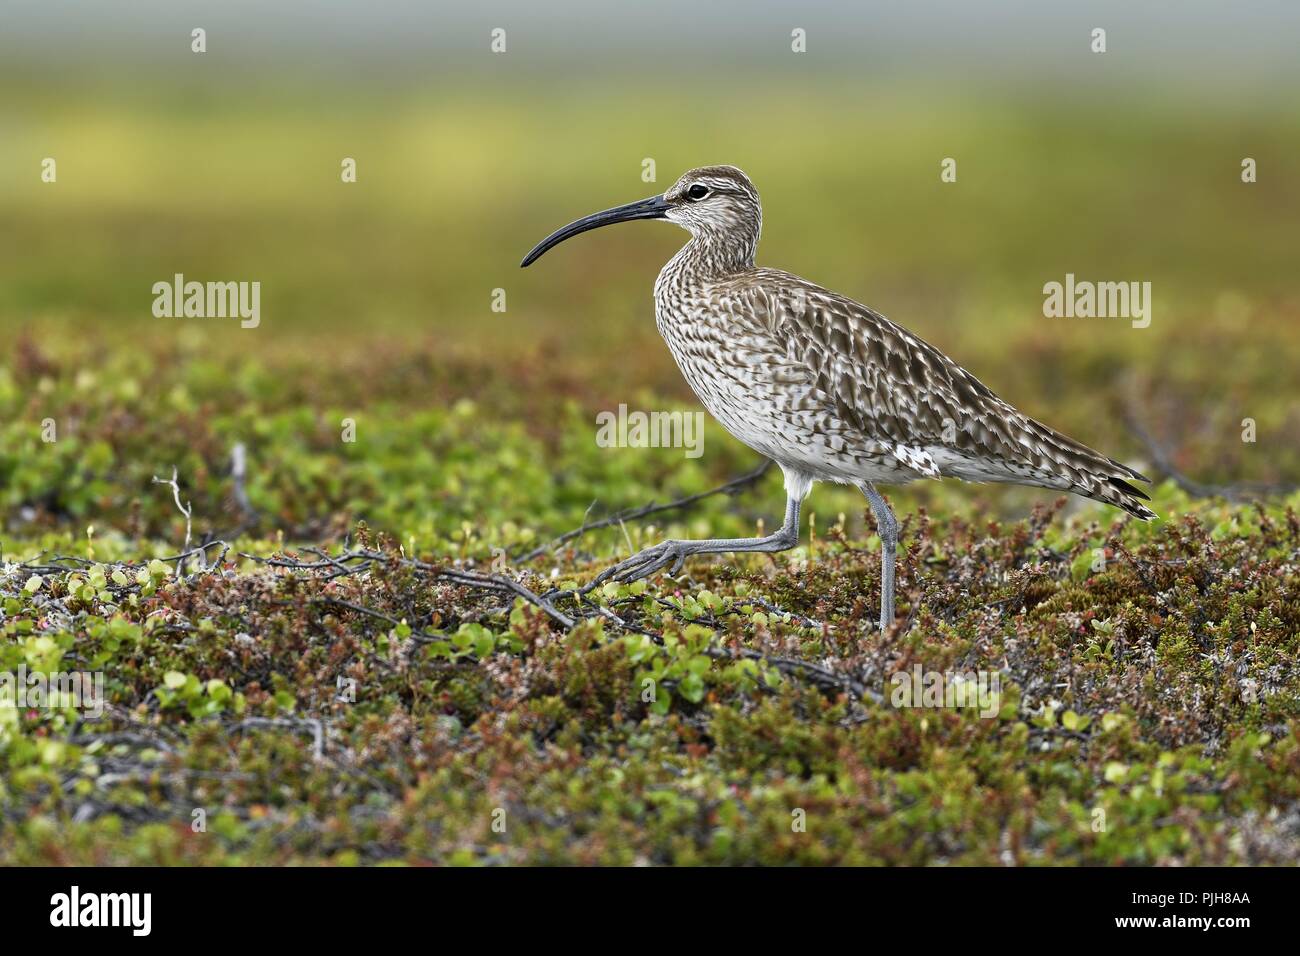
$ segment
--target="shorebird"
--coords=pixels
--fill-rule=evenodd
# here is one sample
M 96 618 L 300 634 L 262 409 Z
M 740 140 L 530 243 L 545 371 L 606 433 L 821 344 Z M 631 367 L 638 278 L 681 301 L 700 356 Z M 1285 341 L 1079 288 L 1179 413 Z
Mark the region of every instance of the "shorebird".
M 595 580 L 634 581 L 670 565 L 675 575 L 690 555 L 736 552 L 780 552 L 797 546 L 801 503 L 817 480 L 855 485 L 868 499 L 882 544 L 880 626 L 885 631 L 893 621 L 898 521 L 875 484 L 900 484 L 919 479 L 949 477 L 978 482 L 1003 482 L 1062 490 L 1113 505 L 1143 520 L 1156 515 L 1139 501 L 1149 496 L 1129 482 L 1150 479 L 1018 411 L 936 348 L 866 306 L 792 274 L 754 265 L 762 221 L 759 194 L 739 168 L 722 165 L 691 169 L 663 194 L 586 216 L 554 232 L 530 251 L 520 264 L 525 268 L 554 246 L 587 230 L 630 220 L 663 219 L 687 229 L 691 238 L 660 272 L 654 287 L 656 322 L 681 371 L 706 409 L 737 439 L 780 465 L 788 501 L 781 530 L 756 538 L 664 541 L 604 570 Z

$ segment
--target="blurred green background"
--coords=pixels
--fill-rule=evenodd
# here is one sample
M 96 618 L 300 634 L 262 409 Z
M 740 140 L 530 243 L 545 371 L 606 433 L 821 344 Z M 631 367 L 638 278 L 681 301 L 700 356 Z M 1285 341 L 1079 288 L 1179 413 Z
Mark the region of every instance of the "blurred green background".
M 226 459 L 234 442 L 250 444 L 257 528 L 310 537 L 364 516 L 399 534 L 445 542 L 469 521 L 516 522 L 544 535 L 577 523 L 594 500 L 599 512 L 710 486 L 748 466 L 754 457 L 713 425 L 698 464 L 675 450 L 596 450 L 595 413 L 618 406 L 698 408 L 654 330 L 651 283 L 684 236 L 666 223 L 628 225 L 567 244 L 525 273 L 518 259 L 549 231 L 582 214 L 664 190 L 683 169 L 712 162 L 744 167 L 764 195 L 765 231 L 759 258 L 861 300 L 931 341 L 1023 410 L 1110 454 L 1151 469 L 1151 455 L 1124 424 L 1130 415 L 1169 448 L 1179 466 L 1205 481 L 1292 481 L 1299 472 L 1297 225 L 1300 221 L 1300 116 L 1295 112 L 1294 11 L 1280 3 L 1227 11 L 1210 4 L 1099 5 L 1085 12 L 1008 3 L 975 12 L 953 2 L 913 10 L 760 3 L 618 11 L 578 2 L 544 13 L 513 2 L 477 12 L 416 4 L 65 5 L 11 4 L 0 49 L 0 406 L 0 469 L 10 542 L 85 529 L 175 538 L 177 515 L 149 479 L 177 464 L 203 530 L 230 526 Z M 261 327 L 246 330 L 230 319 L 155 319 L 151 286 L 178 273 L 190 279 L 261 281 Z M 1134 330 L 1125 319 L 1044 319 L 1042 286 L 1065 277 L 1152 282 L 1152 326 Z M 980 501 L 1015 516 L 1048 492 L 925 486 L 906 491 L 909 503 Z M 777 514 L 775 479 L 737 520 Z M 337 421 L 350 414 L 360 422 L 358 445 L 340 445 Z M 53 416 L 63 429 L 57 448 L 40 442 L 40 422 Z M 831 494 L 821 509 L 861 511 L 856 496 Z M 1089 52 L 1092 27 L 1108 28 L 1108 53 Z M 208 53 L 189 52 L 191 27 L 207 28 Z M 808 53 L 790 52 L 792 28 L 808 30 Z M 57 159 L 58 183 L 40 182 L 42 158 Z M 357 159 L 358 183 L 340 182 L 342 158 Z M 507 52 L 490 52 L 489 30 L 507 29 Z M 957 159 L 957 183 L 939 182 L 944 157 Z M 1242 158 L 1258 161 L 1259 182 L 1241 182 Z M 1257 421 L 1257 442 L 1240 440 L 1245 417 Z M 506 290 L 507 311 L 491 311 L 493 289 Z M 641 181 L 645 158 L 656 162 L 657 183 Z M 724 502 L 707 520 L 725 523 L 734 509 Z

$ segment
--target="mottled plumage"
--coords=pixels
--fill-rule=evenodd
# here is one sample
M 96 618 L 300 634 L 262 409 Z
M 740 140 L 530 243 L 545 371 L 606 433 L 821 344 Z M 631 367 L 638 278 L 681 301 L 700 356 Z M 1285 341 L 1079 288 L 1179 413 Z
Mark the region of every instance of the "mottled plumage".
M 1020 413 L 940 351 L 865 306 L 792 274 L 753 265 L 761 228 L 761 207 L 756 190 L 742 171 L 726 165 L 690 170 L 662 196 L 582 219 L 540 243 L 524 264 L 569 236 L 616 220 L 663 217 L 690 230 L 692 239 L 667 263 L 655 283 L 656 323 L 683 374 L 706 408 L 732 435 L 782 466 L 789 498 L 786 527 L 767 538 L 696 542 L 665 542 L 610 569 L 602 577 L 636 578 L 691 554 L 735 550 L 775 551 L 797 543 L 799 503 L 817 479 L 854 484 L 870 498 L 886 547 L 885 581 L 882 586 L 882 628 L 892 619 L 893 551 L 896 523 L 872 483 L 902 484 L 921 478 L 953 477 L 971 481 L 1008 482 L 1068 491 L 1114 505 L 1140 518 L 1154 517 L 1129 479 L 1147 481 L 1141 474 Z

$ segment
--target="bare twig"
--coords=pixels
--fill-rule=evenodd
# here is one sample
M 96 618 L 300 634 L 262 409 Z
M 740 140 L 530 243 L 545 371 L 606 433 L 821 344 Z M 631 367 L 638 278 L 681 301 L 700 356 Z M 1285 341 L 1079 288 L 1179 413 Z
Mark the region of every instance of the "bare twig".
M 1158 469 L 1189 495 L 1202 498 L 1219 497 L 1234 502 L 1250 501 L 1266 495 L 1290 494 L 1299 486 L 1295 485 L 1247 482 L 1224 485 L 1213 485 L 1200 482 L 1186 475 L 1174 465 L 1170 452 L 1162 445 L 1130 415 L 1126 415 L 1125 420 L 1128 428 L 1144 447 Z
M 623 524 L 627 521 L 643 518 L 655 514 L 686 507 L 708 498 L 721 494 L 733 495 L 755 483 L 770 469 L 772 462 L 765 458 L 762 463 L 754 469 L 710 490 L 683 497 L 663 504 L 650 503 L 636 508 L 622 510 L 606 518 L 593 522 L 584 521 L 582 525 L 563 534 L 517 558 L 518 562 L 525 563 L 550 552 L 564 544 L 591 531 Z
M 802 614 L 782 608 L 762 598 L 748 596 L 737 600 L 741 605 L 748 603 L 761 608 L 768 612 L 789 617 L 804 626 L 814 628 L 820 628 L 824 626 L 820 621 Z
M 321 559 L 313 562 L 282 558 L 266 558 L 241 552 L 241 557 L 268 566 L 304 571 L 320 571 L 331 569 L 326 580 L 358 573 L 377 563 L 405 567 L 457 586 L 516 595 L 540 609 L 566 629 L 574 627 L 575 620 L 557 609 L 548 597 L 540 596 L 519 582 L 504 574 L 483 574 L 472 570 L 448 568 L 413 559 L 370 550 L 356 549 L 332 557 L 317 549 L 306 549 Z M 368 610 L 354 606 L 354 610 Z
M 229 544 L 221 539 L 214 539 L 203 544 L 175 555 L 163 556 L 156 559 L 165 562 L 178 562 L 177 574 L 179 578 L 182 573 L 182 563 L 197 555 L 202 558 L 203 569 L 208 569 L 216 567 L 224 560 L 229 551 Z M 207 555 L 208 550 L 220 546 L 221 551 L 218 557 L 209 561 Z
M 799 659 L 770 655 L 750 649 L 742 649 L 734 652 L 723 648 L 710 648 L 703 651 L 708 657 L 725 660 L 748 659 L 763 661 L 788 675 L 801 677 L 822 688 L 849 691 L 857 698 L 866 698 L 878 704 L 883 702 L 883 696 L 847 675 L 837 674 L 819 665 Z
M 172 488 L 175 505 L 185 518 L 186 527 L 183 551 L 177 566 L 177 577 L 183 576 L 186 560 L 191 553 L 192 523 L 192 505 L 188 502 L 182 506 L 178 478 L 178 470 L 174 465 L 171 480 L 165 480 L 153 475 L 153 483 L 168 485 Z

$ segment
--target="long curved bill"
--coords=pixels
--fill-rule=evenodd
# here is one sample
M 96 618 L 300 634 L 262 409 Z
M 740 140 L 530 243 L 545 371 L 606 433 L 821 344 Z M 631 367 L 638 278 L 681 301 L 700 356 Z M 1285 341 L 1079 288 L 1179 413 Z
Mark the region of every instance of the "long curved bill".
M 527 267 L 550 249 L 569 238 L 590 230 L 615 223 L 643 219 L 663 219 L 671 206 L 659 195 L 592 214 L 569 224 L 553 233 L 533 248 L 522 260 L 521 267 Z

